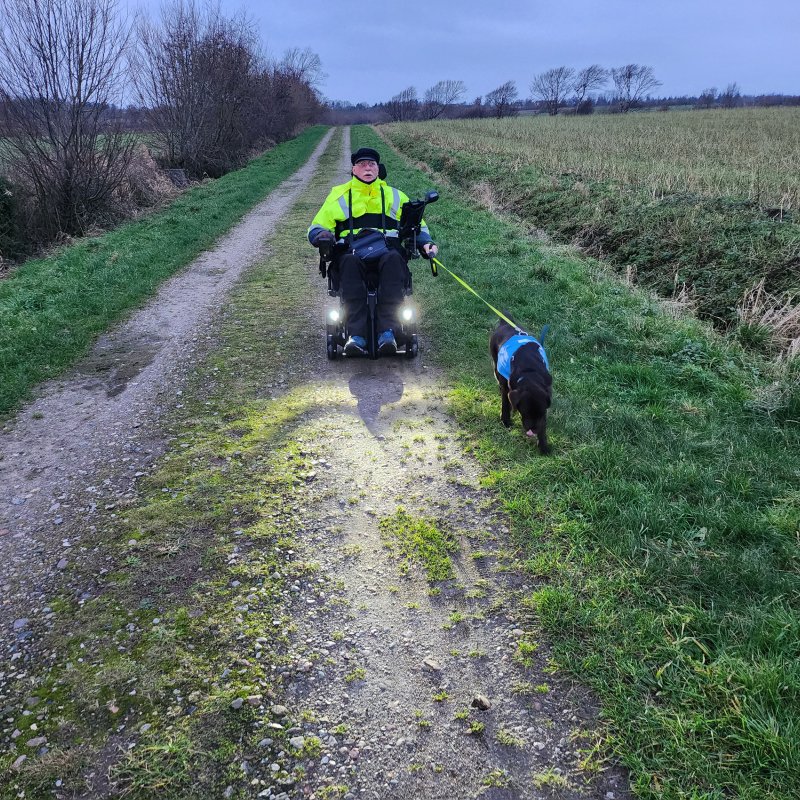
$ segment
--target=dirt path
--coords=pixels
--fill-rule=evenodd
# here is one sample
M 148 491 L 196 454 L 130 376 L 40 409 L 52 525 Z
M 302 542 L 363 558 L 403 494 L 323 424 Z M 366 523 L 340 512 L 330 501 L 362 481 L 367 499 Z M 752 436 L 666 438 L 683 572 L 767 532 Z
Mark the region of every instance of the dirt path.
M 271 514 L 274 528 L 298 531 L 289 545 L 278 539 L 271 567 L 261 568 L 265 545 L 246 527 L 232 531 L 227 565 L 252 567 L 249 579 L 224 573 L 210 576 L 232 592 L 227 668 L 209 684 L 219 693 L 233 674 L 269 663 L 250 695 L 223 704 L 250 714 L 239 733 L 223 797 L 308 798 L 591 798 L 619 800 L 630 797 L 624 772 L 597 760 L 598 724 L 590 695 L 554 673 L 529 603 L 531 581 L 522 572 L 504 520 L 444 408 L 445 379 L 427 356 L 433 347 L 422 329 L 419 359 L 326 360 L 321 310 L 328 301 L 314 263 L 305 250 L 305 266 L 275 267 L 274 284 L 285 296 L 292 320 L 258 321 L 258 345 L 281 362 L 278 374 L 249 375 L 256 399 L 291 419 L 269 442 L 281 459 L 278 441 L 291 440 L 290 460 L 303 466 Z M 4 438 L 3 482 L 14 486 L 3 538 L 4 644 L 12 660 L 0 679 L 0 693 L 36 666 L 38 636 L 58 618 L 46 603 L 60 572 L 82 603 L 101 590 L 71 565 L 81 546 L 77 533 L 62 541 L 58 525 L 87 528 L 138 502 L 134 483 L 171 443 L 158 414 L 186 403 L 216 403 L 212 387 L 204 386 L 190 399 L 191 383 L 177 384 L 173 376 L 188 375 L 207 349 L 214 354 L 221 316 L 247 317 L 233 307 L 183 330 L 181 344 L 170 344 L 161 327 L 180 312 L 160 294 L 148 316 L 157 326 L 112 334 L 56 395 L 26 410 Z M 135 754 L 143 730 L 174 716 L 172 707 L 142 723 L 133 710 L 109 729 L 108 741 Z M 298 185 L 285 205 L 299 197 L 301 216 L 320 204 L 329 186 L 348 173 L 349 135 L 345 135 L 337 174 L 319 175 L 302 197 Z M 257 252 L 266 223 L 264 206 L 252 213 L 257 234 L 248 240 L 238 228 L 228 239 L 232 262 Z M 224 473 L 251 448 L 241 425 L 242 449 L 214 459 Z M 114 783 L 100 780 L 82 794 L 42 796 L 113 797 Z M 172 792 L 166 789 L 131 796 L 196 797 L 190 790 Z M 216 626 L 208 600 L 195 600 L 209 627 Z M 255 481 L 268 481 L 266 461 L 257 456 Z M 187 556 L 176 549 L 176 561 L 160 568 L 178 573 Z M 159 368 L 158 345 L 175 356 Z M 313 160 L 293 180 L 307 184 Z M 271 605 L 263 619 L 255 615 L 267 596 Z M 189 697 L 208 694 L 209 677 Z M 184 687 L 169 694 L 182 709 Z M 190 284 L 189 305 L 197 305 L 196 287 Z M 219 254 L 197 272 L 213 271 Z M 236 372 L 236 353 L 222 354 Z M 126 627 L 138 636 L 138 618 Z M 209 302 L 221 305 L 221 289 Z M 286 635 L 274 640 L 273 625 Z
M 307 336 L 315 344 L 295 381 L 306 386 L 317 406 L 302 446 L 318 465 L 296 512 L 305 520 L 307 554 L 320 564 L 329 596 L 319 582 L 295 586 L 296 647 L 300 668 L 288 683 L 285 701 L 298 718 L 302 709 L 318 721 L 298 725 L 295 735 L 318 737 L 323 744 L 319 759 L 309 767 L 305 794 L 325 786 L 347 786 L 346 797 L 393 798 L 450 798 L 627 797 L 626 780 L 618 770 L 593 773 L 590 752 L 595 741 L 595 710 L 588 694 L 552 676 L 546 646 L 536 639 L 535 616 L 524 608 L 525 591 L 532 587 L 519 573 L 503 518 L 497 512 L 490 493 L 480 488 L 480 472 L 462 450 L 453 421 L 444 410 L 445 378 L 427 359 L 424 346 L 418 359 L 326 361 L 319 310 L 329 302 L 314 272 L 310 274 L 312 309 Z M 427 580 L 426 572 L 440 556 L 451 561 L 452 578 L 444 581 Z M 419 555 L 409 537 L 422 537 L 436 555 Z M 339 178 L 345 180 L 349 171 L 346 143 Z

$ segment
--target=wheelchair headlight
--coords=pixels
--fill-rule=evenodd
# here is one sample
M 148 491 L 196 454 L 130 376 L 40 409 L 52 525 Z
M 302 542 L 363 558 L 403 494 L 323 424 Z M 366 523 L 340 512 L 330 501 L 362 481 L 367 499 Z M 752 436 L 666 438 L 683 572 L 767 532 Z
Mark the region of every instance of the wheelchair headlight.
M 338 309 L 335 308 L 328 311 L 328 320 L 332 323 L 337 323 L 340 321 L 341 317 L 340 313 Z
M 414 312 L 413 308 L 409 307 L 404 307 L 401 312 L 401 316 L 402 320 L 406 322 L 410 322 L 414 317 Z

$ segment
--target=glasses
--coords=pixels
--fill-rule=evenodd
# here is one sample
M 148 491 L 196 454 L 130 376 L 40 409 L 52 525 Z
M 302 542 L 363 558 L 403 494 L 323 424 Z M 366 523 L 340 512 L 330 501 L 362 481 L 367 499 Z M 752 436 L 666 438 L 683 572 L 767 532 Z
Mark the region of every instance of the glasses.
M 373 160 L 359 160 L 354 166 L 377 167 L 377 163 Z

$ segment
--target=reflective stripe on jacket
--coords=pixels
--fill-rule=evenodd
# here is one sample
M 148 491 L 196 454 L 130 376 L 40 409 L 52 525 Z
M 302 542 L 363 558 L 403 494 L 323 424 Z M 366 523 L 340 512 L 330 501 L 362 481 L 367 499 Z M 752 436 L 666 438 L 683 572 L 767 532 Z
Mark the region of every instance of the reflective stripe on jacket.
M 323 229 L 334 233 L 338 241 L 344 241 L 350 230 L 350 215 L 349 198 L 352 198 L 353 231 L 357 234 L 362 229 L 372 229 L 381 230 L 385 218 L 385 230 L 389 236 L 397 234 L 402 208 L 409 199 L 406 194 L 379 179 L 367 184 L 354 177 L 346 183 L 333 187 L 319 211 L 314 218 L 308 232 L 309 241 L 313 242 L 315 236 Z M 422 244 L 432 241 L 427 227 L 423 221 L 417 241 Z

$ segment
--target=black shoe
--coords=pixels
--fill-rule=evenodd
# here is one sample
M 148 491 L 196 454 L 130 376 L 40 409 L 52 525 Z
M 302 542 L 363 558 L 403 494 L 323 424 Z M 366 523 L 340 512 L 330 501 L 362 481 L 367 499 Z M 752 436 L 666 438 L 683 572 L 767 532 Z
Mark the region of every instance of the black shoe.
M 350 336 L 344 346 L 344 354 L 350 356 L 360 355 L 362 356 L 367 355 L 367 344 L 365 338 L 360 336 Z
M 393 331 L 390 329 L 381 333 L 378 338 L 378 353 L 384 355 L 395 354 L 397 351 L 397 343 L 394 336 Z

